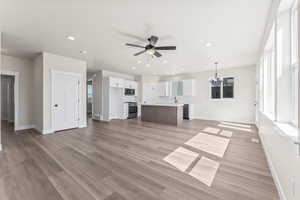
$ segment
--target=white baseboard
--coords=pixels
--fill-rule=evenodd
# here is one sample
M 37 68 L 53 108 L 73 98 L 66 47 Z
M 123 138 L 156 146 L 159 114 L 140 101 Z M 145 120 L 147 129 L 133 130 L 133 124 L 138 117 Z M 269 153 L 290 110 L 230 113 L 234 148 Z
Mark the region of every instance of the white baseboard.
M 34 126 L 34 129 L 38 132 L 42 134 L 42 129 L 40 127 Z
M 16 132 L 17 131 L 29 129 L 34 129 L 35 127 L 35 125 L 21 125 L 15 128 Z
M 44 135 L 53 133 L 55 132 L 51 129 L 43 129 L 39 127 L 35 126 L 34 129 L 38 132 Z
M 277 171 L 276 170 L 270 157 L 270 155 L 267 148 L 264 147 L 266 147 L 265 143 L 264 138 L 260 133 L 260 131 L 258 131 L 262 144 L 267 160 L 267 162 L 269 166 L 274 182 L 276 186 L 277 190 L 278 191 L 280 200 L 287 200 L 286 196 L 282 187 L 280 183 L 280 182 Z
M 51 134 L 55 132 L 53 129 L 43 129 L 42 134 L 44 135 Z
M 79 128 L 86 128 L 87 126 L 86 122 L 85 124 L 79 125 Z

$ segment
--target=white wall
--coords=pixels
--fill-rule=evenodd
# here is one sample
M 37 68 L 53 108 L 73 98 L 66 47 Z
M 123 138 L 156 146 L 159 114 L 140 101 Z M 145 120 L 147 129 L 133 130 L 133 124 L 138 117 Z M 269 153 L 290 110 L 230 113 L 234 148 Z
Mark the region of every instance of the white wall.
M 33 128 L 33 113 L 32 111 L 34 106 L 33 105 L 33 64 L 32 60 L 22 59 L 20 58 L 3 55 L 2 56 L 2 70 L 4 71 L 8 71 L 19 72 L 19 108 L 18 123 L 18 127 L 16 127 L 17 130 L 29 128 Z
M 36 129 L 42 133 L 43 129 L 43 82 L 43 54 L 39 54 L 34 60 L 33 67 L 33 83 L 32 87 L 34 91 L 33 94 L 33 100 L 32 102 L 34 103 L 33 112 L 33 125 L 34 123 Z
M 54 70 L 68 72 L 77 73 L 81 75 L 80 84 L 80 100 L 81 98 L 80 104 L 79 117 L 80 115 L 79 127 L 84 127 L 87 125 L 86 118 L 86 81 L 87 65 L 86 61 L 79 60 L 62 56 L 52 54 L 44 52 L 43 55 L 43 65 L 44 63 L 43 74 L 44 79 L 43 82 L 44 87 L 43 96 L 43 133 L 53 132 L 52 122 L 51 115 L 51 71 Z
M 281 195 L 283 200 L 299 200 L 300 198 L 300 153 L 298 148 L 291 139 L 286 133 L 281 132 L 268 117 L 266 117 L 263 113 L 259 112 L 258 120 L 259 134 L 262 141 L 263 145 L 273 176 L 274 180 Z M 295 184 L 293 187 L 293 182 Z
M 195 74 L 183 75 L 175 77 L 161 77 L 160 81 L 180 79 L 187 79 L 194 78 L 196 82 L 195 83 L 195 97 L 178 97 L 179 103 L 185 103 L 194 104 L 193 112 L 194 114 L 193 118 L 228 121 L 236 122 L 249 123 L 254 123 L 255 111 L 255 82 L 256 70 L 255 66 L 244 67 L 240 67 L 218 70 L 221 77 L 235 77 L 234 90 L 234 94 L 235 98 L 231 100 L 210 100 L 210 87 L 209 80 L 213 75 L 214 71 L 208 71 L 202 72 Z M 173 102 L 173 98 L 160 97 L 160 102 L 164 103 Z

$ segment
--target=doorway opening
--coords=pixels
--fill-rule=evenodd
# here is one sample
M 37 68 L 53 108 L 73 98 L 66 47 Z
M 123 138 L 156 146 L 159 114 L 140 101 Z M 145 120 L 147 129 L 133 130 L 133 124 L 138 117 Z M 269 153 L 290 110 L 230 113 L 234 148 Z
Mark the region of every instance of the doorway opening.
M 87 117 L 88 119 L 92 118 L 93 114 L 93 82 L 94 81 L 91 80 L 87 81 Z
M 1 75 L 1 122 L 2 126 L 1 127 L 3 132 L 10 132 L 15 130 L 15 77 L 11 75 Z

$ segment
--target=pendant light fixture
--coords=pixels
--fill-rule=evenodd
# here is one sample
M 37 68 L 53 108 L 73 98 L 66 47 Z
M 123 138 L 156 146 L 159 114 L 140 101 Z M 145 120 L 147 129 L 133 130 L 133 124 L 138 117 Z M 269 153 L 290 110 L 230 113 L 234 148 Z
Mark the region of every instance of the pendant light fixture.
M 215 73 L 213 78 L 210 78 L 209 82 L 210 82 L 212 86 L 221 86 L 221 84 L 223 80 L 224 79 L 218 76 L 218 70 L 217 72 L 218 68 L 218 62 L 213 63 L 215 64 Z

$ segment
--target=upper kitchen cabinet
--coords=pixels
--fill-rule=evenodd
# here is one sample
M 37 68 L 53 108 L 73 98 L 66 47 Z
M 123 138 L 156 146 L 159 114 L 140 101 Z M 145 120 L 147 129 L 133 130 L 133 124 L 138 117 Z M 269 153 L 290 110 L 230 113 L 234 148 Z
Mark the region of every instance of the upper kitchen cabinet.
M 133 89 L 137 89 L 137 82 L 135 81 L 128 80 L 124 80 L 124 88 Z
M 124 80 L 119 78 L 111 77 L 109 77 L 109 86 L 112 87 L 120 88 L 124 88 Z
M 158 96 L 162 97 L 166 97 L 170 96 L 170 82 L 160 82 L 159 84 L 158 82 L 158 86 L 157 90 Z
M 177 81 L 173 81 L 172 84 L 172 96 L 183 96 L 183 81 L 181 80 Z
M 193 79 L 186 79 L 188 80 L 183 80 L 173 81 L 172 84 L 172 96 L 194 96 L 194 92 L 195 88 L 194 84 L 195 80 Z
M 187 80 L 183 80 L 182 89 L 183 87 L 183 96 L 195 96 L 195 80 L 193 79 L 189 79 Z

